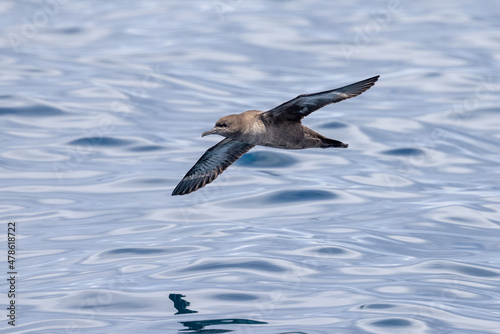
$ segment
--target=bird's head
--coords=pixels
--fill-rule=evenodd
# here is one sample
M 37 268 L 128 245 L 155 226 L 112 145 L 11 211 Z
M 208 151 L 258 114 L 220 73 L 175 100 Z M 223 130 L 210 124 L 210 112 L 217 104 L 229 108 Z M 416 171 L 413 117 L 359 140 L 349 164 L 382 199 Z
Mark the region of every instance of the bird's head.
M 221 118 L 217 121 L 214 128 L 208 131 L 202 133 L 202 137 L 213 134 L 217 134 L 226 137 L 230 137 L 235 134 L 239 132 L 239 124 L 238 120 L 237 115 L 229 115 Z

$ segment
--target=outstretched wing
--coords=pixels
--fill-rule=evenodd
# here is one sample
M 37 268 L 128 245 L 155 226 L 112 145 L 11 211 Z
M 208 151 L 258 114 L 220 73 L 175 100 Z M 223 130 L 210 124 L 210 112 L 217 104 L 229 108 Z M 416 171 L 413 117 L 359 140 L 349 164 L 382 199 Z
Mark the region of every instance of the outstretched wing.
M 262 116 L 266 117 L 281 118 L 290 120 L 299 121 L 304 117 L 317 110 L 329 104 L 338 102 L 359 95 L 371 87 L 378 80 L 379 76 L 378 75 L 373 77 L 356 83 L 332 90 L 311 94 L 300 95 L 295 98 L 280 105 L 264 113 Z
M 188 172 L 173 191 L 172 196 L 177 195 L 184 195 L 195 191 L 216 179 L 222 172 L 245 153 L 255 146 L 253 145 L 227 138 L 221 141 L 217 144 L 206 151 L 202 157 L 197 162 Z

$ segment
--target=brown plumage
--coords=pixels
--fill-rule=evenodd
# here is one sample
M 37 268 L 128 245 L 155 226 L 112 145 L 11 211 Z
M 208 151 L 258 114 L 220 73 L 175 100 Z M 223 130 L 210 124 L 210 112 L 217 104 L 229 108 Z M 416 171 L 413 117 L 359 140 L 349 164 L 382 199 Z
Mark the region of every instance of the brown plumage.
M 225 116 L 219 119 L 212 130 L 204 132 L 202 136 L 213 134 L 218 134 L 226 138 L 206 151 L 204 155 L 197 162 L 175 188 L 172 195 L 183 195 L 195 191 L 211 182 L 235 161 L 256 145 L 287 149 L 323 148 L 334 147 L 347 148 L 348 145 L 339 141 L 327 138 L 301 124 L 302 119 L 311 113 L 329 104 L 338 102 L 358 95 L 371 88 L 380 76 L 376 76 L 344 87 L 318 93 L 301 95 L 268 111 L 249 110 L 242 113 Z

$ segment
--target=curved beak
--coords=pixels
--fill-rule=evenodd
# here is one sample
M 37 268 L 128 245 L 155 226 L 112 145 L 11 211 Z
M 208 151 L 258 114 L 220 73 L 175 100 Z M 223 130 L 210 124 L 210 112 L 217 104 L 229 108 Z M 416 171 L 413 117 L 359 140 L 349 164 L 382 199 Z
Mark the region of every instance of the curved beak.
M 202 137 L 213 134 L 217 134 L 217 130 L 218 129 L 214 128 L 208 131 L 206 131 L 202 133 Z

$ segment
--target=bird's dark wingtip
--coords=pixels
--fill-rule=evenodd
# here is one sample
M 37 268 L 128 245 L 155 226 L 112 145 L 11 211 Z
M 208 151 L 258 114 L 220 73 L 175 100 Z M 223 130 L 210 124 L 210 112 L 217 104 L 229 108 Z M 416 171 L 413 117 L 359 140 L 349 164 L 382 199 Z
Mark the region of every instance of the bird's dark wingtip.
M 364 81 L 369 83 L 373 85 L 376 81 L 377 82 L 380 76 L 381 75 L 378 75 L 374 76 L 364 80 Z
M 371 77 L 361 81 L 358 83 L 364 83 L 370 85 L 370 87 L 374 85 L 378 80 L 380 76 L 381 75 L 377 75 L 372 77 Z
M 171 195 L 171 196 L 175 196 L 184 195 L 188 193 L 184 190 L 186 189 L 181 189 L 178 184 L 174 190 L 173 191 Z
M 378 80 L 380 76 L 381 75 L 377 75 L 372 77 L 353 84 L 345 87 L 343 88 L 351 88 L 349 87 L 355 88 L 352 93 L 348 98 L 350 98 L 358 95 L 362 93 L 372 87 Z

